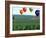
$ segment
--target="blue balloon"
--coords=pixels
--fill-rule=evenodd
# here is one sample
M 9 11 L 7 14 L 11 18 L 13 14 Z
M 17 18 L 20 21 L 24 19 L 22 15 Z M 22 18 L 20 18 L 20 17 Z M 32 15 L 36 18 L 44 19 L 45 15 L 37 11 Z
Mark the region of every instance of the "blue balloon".
M 36 16 L 39 16 L 40 10 L 36 10 L 35 12 Z

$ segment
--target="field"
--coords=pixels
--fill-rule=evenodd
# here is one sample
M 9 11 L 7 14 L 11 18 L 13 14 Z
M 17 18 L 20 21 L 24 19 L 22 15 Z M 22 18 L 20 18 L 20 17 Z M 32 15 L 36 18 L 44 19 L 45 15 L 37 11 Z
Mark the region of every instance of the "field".
M 13 19 L 12 17 L 13 21 L 13 31 L 18 30 L 16 31 L 21 30 L 39 30 L 40 28 L 40 18 L 41 17 L 37 16 L 25 15 L 13 15 Z

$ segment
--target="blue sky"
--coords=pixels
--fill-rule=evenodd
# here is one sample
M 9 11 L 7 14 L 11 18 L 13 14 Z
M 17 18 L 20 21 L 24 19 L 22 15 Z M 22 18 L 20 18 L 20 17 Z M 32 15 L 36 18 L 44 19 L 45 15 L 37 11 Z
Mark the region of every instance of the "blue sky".
M 40 9 L 37 7 L 38 8 L 30 7 L 26 7 L 27 9 L 28 10 L 24 13 L 22 15 L 31 15 L 35 16 L 35 10 Z M 13 6 L 12 9 L 13 15 L 21 15 L 20 13 L 20 10 L 24 7 L 22 6 L 18 6 L 20 7 L 16 6 Z M 31 13 L 29 10 L 29 8 L 32 8 L 33 10 Z

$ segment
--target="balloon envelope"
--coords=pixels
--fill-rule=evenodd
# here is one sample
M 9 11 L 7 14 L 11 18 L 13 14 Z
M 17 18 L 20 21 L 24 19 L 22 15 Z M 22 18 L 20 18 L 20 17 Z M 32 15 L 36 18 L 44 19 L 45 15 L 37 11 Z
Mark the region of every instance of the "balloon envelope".
M 23 10 L 25 13 L 27 9 L 26 8 L 25 6 L 23 9 Z
M 40 10 L 36 10 L 35 12 L 36 16 L 39 16 Z
M 34 10 L 31 8 L 29 8 L 30 12 L 32 12 Z
M 23 14 L 23 10 L 20 10 L 20 14 L 22 15 Z

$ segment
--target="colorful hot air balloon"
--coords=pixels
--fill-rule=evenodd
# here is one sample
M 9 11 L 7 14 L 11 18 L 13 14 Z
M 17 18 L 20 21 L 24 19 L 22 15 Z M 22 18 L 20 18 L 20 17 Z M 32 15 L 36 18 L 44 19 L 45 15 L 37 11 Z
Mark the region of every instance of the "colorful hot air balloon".
M 25 13 L 27 9 L 26 8 L 25 6 L 23 9 L 23 10 Z
M 20 14 L 22 15 L 23 14 L 23 10 L 20 10 Z
M 36 10 L 35 12 L 36 16 L 39 16 L 40 10 Z

